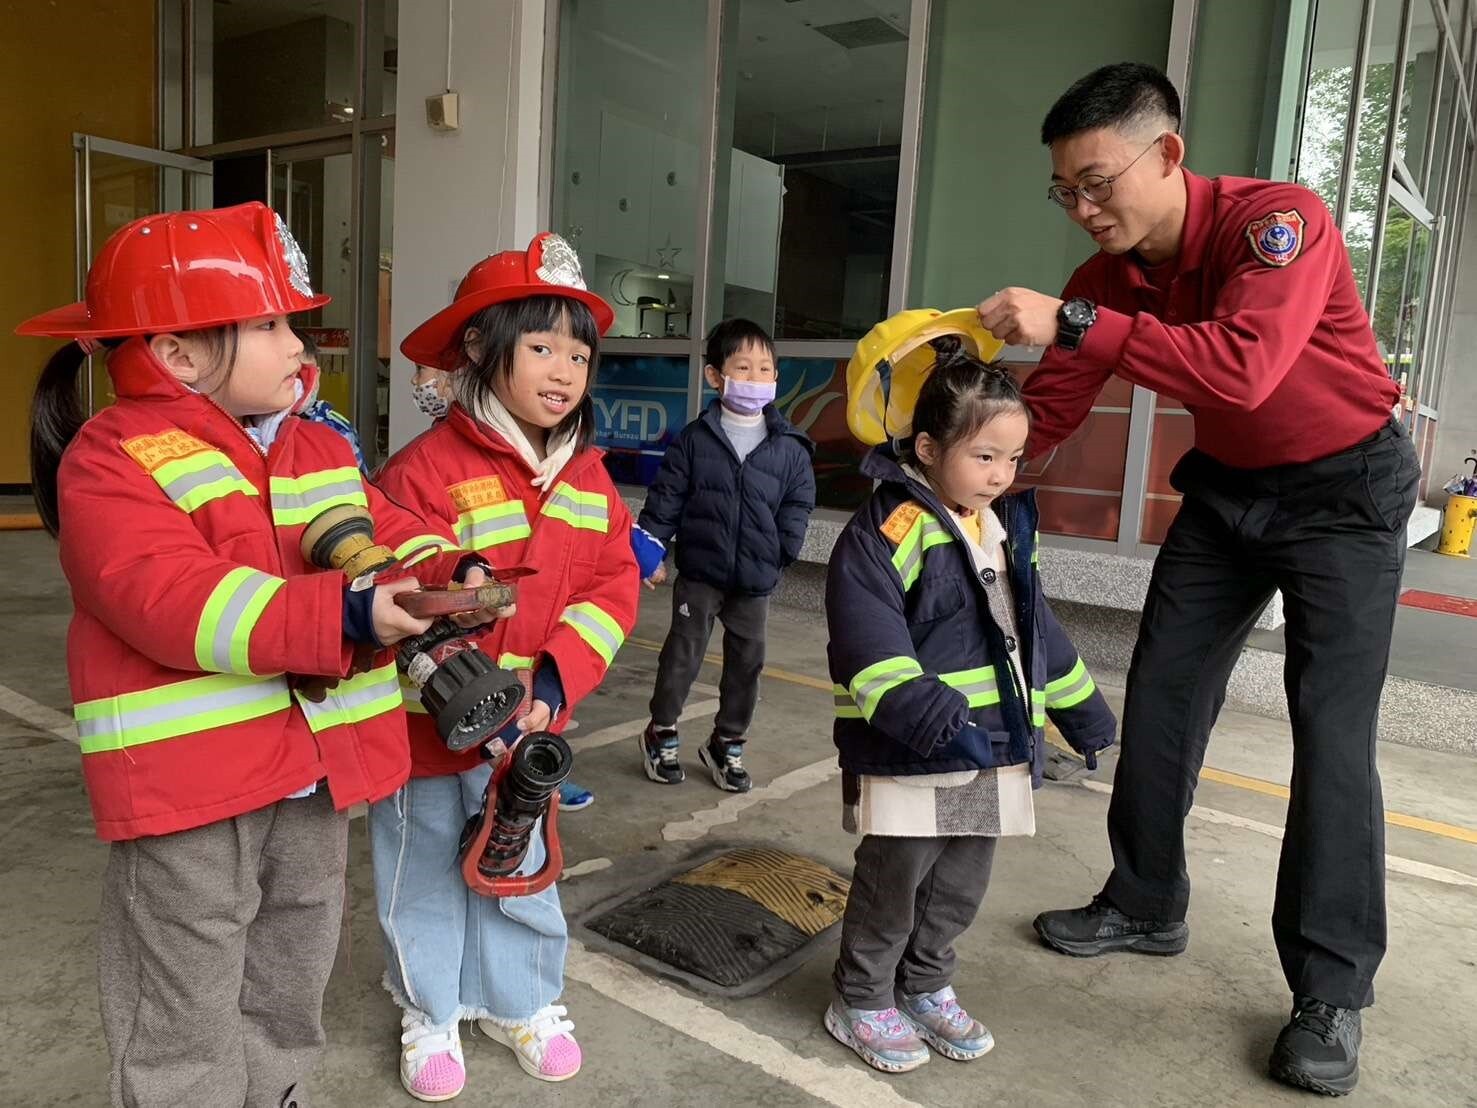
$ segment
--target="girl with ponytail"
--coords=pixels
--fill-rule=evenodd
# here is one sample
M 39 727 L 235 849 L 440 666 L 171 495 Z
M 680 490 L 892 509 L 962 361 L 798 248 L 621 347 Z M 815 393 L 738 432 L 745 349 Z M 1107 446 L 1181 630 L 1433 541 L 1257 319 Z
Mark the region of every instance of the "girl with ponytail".
M 1018 386 L 1008 371 L 977 356 L 995 343 L 971 314 L 916 311 L 880 324 L 861 342 L 848 379 L 854 400 L 868 387 L 873 366 L 893 382 L 891 401 L 876 406 L 893 438 L 868 453 L 860 469 L 878 485 L 844 530 L 830 560 L 826 596 L 831 674 L 836 690 L 835 738 L 843 771 L 843 824 L 860 836 L 833 980 L 837 992 L 823 1019 L 828 1031 L 878 1070 L 901 1073 L 929 1061 L 930 1049 L 958 1062 L 978 1059 L 995 1045 L 990 1032 L 963 1008 L 953 989 L 954 943 L 972 921 L 983 899 L 998 838 L 1035 833 L 1032 790 L 1042 782 L 1047 714 L 1093 767 L 1095 752 L 1112 742 L 1116 722 L 1046 603 L 1036 571 L 1036 508 L 1032 492 L 1009 494 L 1031 423 Z M 898 367 L 925 375 L 911 411 L 901 410 Z
M 110 1092 L 113 1105 L 182 1104 L 211 1108 L 288 1104 L 323 1043 L 322 997 L 337 946 L 342 908 L 349 805 L 390 795 L 407 779 L 409 760 L 397 675 L 387 646 L 430 625 L 398 608 L 393 597 L 418 585 L 411 577 L 361 589 L 308 563 L 299 550 L 303 526 L 329 506 L 358 504 L 374 516 L 378 540 L 415 558 L 418 576 L 440 585 L 462 572 L 470 585 L 482 574 L 454 544 L 362 482 L 348 443 L 329 428 L 292 417 L 315 383 L 286 317 L 327 302 L 311 292 L 304 258 L 282 221 L 261 203 L 150 217 L 125 226 L 104 245 L 88 277 L 85 300 L 28 320 L 19 333 L 71 339 L 49 359 L 35 390 L 31 431 L 33 491 L 74 596 L 67 660 L 84 775 L 98 835 L 109 844 L 99 931 L 102 1020 L 111 1057 Z M 78 375 L 88 354 L 104 356 L 116 401 L 89 419 L 77 389 Z

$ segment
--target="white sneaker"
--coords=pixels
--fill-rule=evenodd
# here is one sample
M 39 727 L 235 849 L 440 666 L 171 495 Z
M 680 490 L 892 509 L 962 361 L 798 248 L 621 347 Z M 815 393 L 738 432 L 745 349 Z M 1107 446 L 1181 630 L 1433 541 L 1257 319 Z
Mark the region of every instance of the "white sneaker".
M 549 1005 L 539 1011 L 525 1023 L 502 1025 L 484 1018 L 477 1021 L 479 1028 L 491 1038 L 512 1048 L 524 1072 L 540 1080 L 554 1082 L 567 1080 L 578 1072 L 582 1063 L 582 1051 L 572 1035 L 573 1023 L 567 1019 L 567 1008 L 561 1005 Z
M 437 1028 L 420 1014 L 407 1011 L 402 1016 L 400 1075 L 403 1086 L 416 1099 L 427 1102 L 440 1102 L 452 1099 L 462 1093 L 466 1080 L 466 1072 L 457 1023 L 453 1022 L 449 1028 Z

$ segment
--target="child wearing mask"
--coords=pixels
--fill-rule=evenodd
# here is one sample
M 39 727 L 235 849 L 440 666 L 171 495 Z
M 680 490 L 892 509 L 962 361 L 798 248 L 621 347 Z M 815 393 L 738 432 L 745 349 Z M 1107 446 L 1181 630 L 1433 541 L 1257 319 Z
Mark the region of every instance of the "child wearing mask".
M 634 534 L 636 543 L 677 541 L 672 623 L 659 659 L 649 725 L 639 740 L 646 775 L 656 783 L 678 784 L 686 777 L 679 760 L 678 718 L 703 661 L 715 618 L 724 624 L 720 705 L 713 732 L 698 754 L 717 786 L 727 791 L 748 792 L 752 782 L 743 762 L 745 738 L 756 707 L 764 658 L 768 598 L 778 584 L 782 570 L 798 558 L 815 501 L 812 442 L 785 419 L 776 406 L 777 372 L 773 341 L 761 326 L 745 319 L 730 319 L 718 324 L 707 338 L 705 379 L 721 395 L 673 441 L 652 484 Z M 660 563 L 651 574 L 641 565 L 645 581 L 660 584 L 666 572 Z

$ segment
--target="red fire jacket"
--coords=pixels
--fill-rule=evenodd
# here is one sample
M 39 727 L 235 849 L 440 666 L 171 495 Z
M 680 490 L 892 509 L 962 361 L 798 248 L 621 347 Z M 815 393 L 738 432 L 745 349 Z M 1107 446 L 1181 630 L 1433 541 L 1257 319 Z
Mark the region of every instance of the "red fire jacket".
M 303 525 L 333 504 L 366 504 L 386 545 L 435 552 L 415 567 L 422 582 L 445 583 L 464 553 L 362 481 L 347 441 L 325 426 L 288 418 L 265 456 L 243 428 L 214 402 L 181 386 L 154 357 L 143 339 L 132 339 L 107 360 L 119 400 L 87 422 L 64 456 L 59 474 L 60 557 L 76 603 L 68 641 L 68 666 L 86 780 L 98 834 L 110 842 L 189 829 L 257 809 L 325 777 L 337 808 L 386 796 L 404 783 L 409 767 L 399 683 L 390 653 L 381 652 L 372 671 L 340 682 L 323 703 L 309 703 L 292 689 L 289 674 L 343 676 L 351 657 L 342 633 L 343 575 L 312 568 L 298 552 Z
M 554 659 L 567 701 L 552 729 L 559 732 L 570 711 L 602 681 L 615 654 L 636 621 L 640 582 L 630 544 L 630 514 L 600 461 L 604 453 L 591 447 L 573 456 L 545 491 L 535 487 L 528 464 L 499 434 L 476 421 L 456 404 L 449 415 L 393 456 L 376 479 L 390 496 L 421 514 L 436 529 L 455 536 L 459 545 L 482 555 L 495 569 L 526 564 L 537 572 L 518 582 L 517 613 L 511 620 L 496 622 L 476 636 L 479 647 L 506 669 L 533 669 L 544 656 Z M 434 776 L 463 771 L 480 764 L 477 750 L 455 756 L 445 749 L 430 719 L 408 691 L 413 776 Z
M 1379 354 L 1340 232 L 1319 196 L 1301 185 L 1231 177 L 1209 180 L 1185 171 L 1188 207 L 1181 250 L 1174 259 L 1148 271 L 1130 255 L 1096 254 L 1075 271 L 1062 297 L 1085 297 L 1098 305 L 1098 318 L 1075 353 L 1051 347 L 1024 387 L 1034 423 L 1027 456 L 1040 455 L 1079 427 L 1111 374 L 1181 401 L 1194 417 L 1197 448 L 1229 466 L 1255 468 L 1314 460 L 1341 451 L 1381 429 L 1400 395 Z

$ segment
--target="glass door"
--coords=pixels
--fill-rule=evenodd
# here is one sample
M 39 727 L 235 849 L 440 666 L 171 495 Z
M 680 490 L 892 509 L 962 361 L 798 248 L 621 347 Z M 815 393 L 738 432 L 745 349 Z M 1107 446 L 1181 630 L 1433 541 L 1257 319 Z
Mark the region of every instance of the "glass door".
M 273 148 L 266 152 L 270 184 L 269 205 L 283 217 L 307 257 L 314 290 L 334 298 L 320 309 L 294 317 L 294 327 L 316 347 L 320 377 L 319 396 L 345 417 L 352 420 L 354 399 L 352 294 L 351 285 L 353 247 L 351 230 L 350 141 L 346 138 L 297 147 Z
M 211 206 L 213 166 L 211 162 L 86 134 L 74 134 L 75 195 L 76 293 L 79 301 L 85 293 L 86 275 L 99 248 L 116 231 L 131 221 L 150 214 Z M 91 358 L 85 380 L 85 401 L 91 413 L 111 403 L 111 384 L 100 359 Z
M 355 180 L 353 141 L 349 136 L 315 143 L 266 150 L 269 204 L 282 215 L 307 256 L 315 289 L 334 297 L 325 307 L 297 318 L 296 327 L 316 345 L 320 376 L 319 397 L 356 424 L 367 460 L 372 465 L 385 456 L 388 443 L 388 414 L 390 223 L 393 183 L 393 133 L 366 135 L 363 180 Z M 355 210 L 356 193 L 363 207 Z

